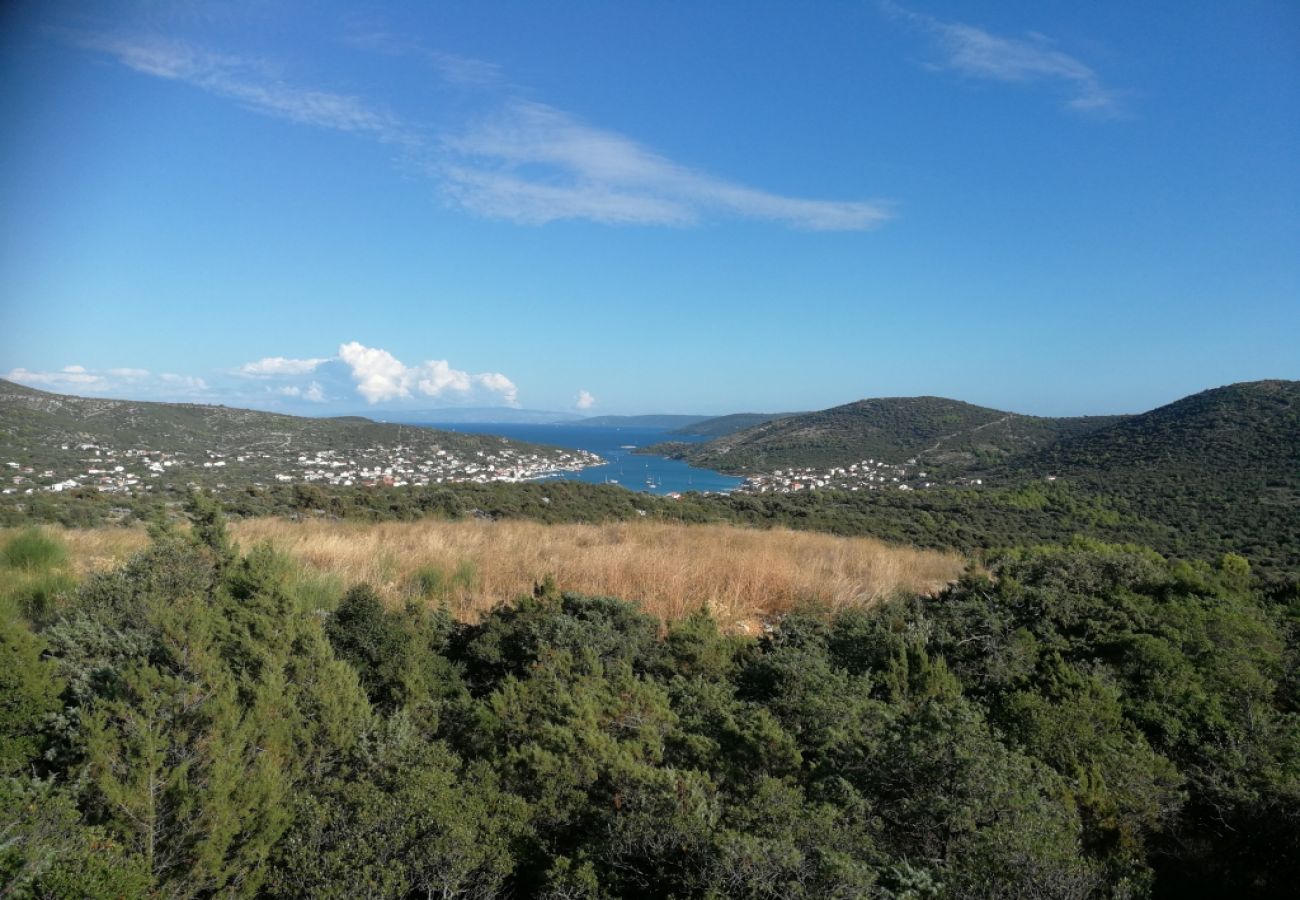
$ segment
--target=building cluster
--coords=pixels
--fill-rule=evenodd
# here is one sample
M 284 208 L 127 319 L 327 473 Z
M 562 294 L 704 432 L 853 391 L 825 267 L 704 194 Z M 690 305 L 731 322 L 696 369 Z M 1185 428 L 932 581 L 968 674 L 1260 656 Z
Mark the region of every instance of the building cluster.
M 545 454 L 506 446 L 459 455 L 446 449 L 401 447 L 295 452 L 253 451 L 229 454 L 210 450 L 178 452 L 143 449 L 119 449 L 91 443 L 62 445 L 57 461 L 39 467 L 12 460 L 4 462 L 1 494 L 30 494 L 42 491 L 57 492 L 86 488 L 102 492 L 134 494 L 153 491 L 155 484 L 207 485 L 225 488 L 224 480 L 239 484 L 297 482 L 370 487 L 466 482 L 526 481 L 601 464 L 604 460 L 589 451 L 554 448 Z
M 295 471 L 275 474 L 276 479 L 285 482 L 297 481 L 344 486 L 421 486 L 451 482 L 515 482 L 532 480 L 602 464 L 603 460 L 595 454 L 582 450 L 553 449 L 548 453 L 526 452 L 507 447 L 488 451 L 478 450 L 463 458 L 445 449 L 429 450 L 398 447 L 347 451 L 323 450 L 297 455 Z
M 868 491 L 889 490 L 910 491 L 938 486 L 938 482 L 931 479 L 927 472 L 918 470 L 916 459 L 910 459 L 904 464 L 896 464 L 874 459 L 866 459 L 851 465 L 821 469 L 811 467 L 780 469 L 773 472 L 749 476 L 737 490 L 750 493 L 793 493 L 816 490 Z
M 158 479 L 178 465 L 184 465 L 182 454 L 134 448 L 121 450 L 92 443 L 60 446 L 60 461 L 51 467 L 38 468 L 11 460 L 4 463 L 3 494 L 34 493 L 38 491 L 61 492 L 84 487 L 108 493 L 130 493 L 152 489 L 151 479 Z

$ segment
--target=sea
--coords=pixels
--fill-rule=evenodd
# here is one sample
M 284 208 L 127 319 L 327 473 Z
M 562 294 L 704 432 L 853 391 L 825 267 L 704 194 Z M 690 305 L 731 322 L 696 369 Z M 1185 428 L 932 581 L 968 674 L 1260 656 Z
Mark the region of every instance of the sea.
M 668 440 L 701 441 L 705 438 L 669 434 L 666 429 L 606 427 L 582 427 L 560 424 L 420 423 L 437 428 L 464 433 L 495 435 L 515 440 L 590 451 L 605 460 L 607 464 L 574 472 L 557 473 L 556 478 L 594 483 L 615 483 L 631 490 L 662 495 L 677 492 L 728 492 L 740 485 L 743 479 L 710 470 L 692 467 L 684 462 L 655 455 L 634 455 L 633 449 Z

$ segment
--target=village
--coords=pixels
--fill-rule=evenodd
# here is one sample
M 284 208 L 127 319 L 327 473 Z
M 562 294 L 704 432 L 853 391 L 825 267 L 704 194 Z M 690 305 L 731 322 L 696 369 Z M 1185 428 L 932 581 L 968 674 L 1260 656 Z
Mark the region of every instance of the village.
M 875 459 L 868 459 L 843 467 L 778 469 L 771 473 L 750 475 L 736 491 L 751 493 L 792 493 L 817 490 L 867 491 L 890 490 L 907 491 L 937 487 L 940 482 L 931 479 L 927 472 L 917 470 L 917 460 L 913 457 L 904 464 L 894 464 Z M 966 479 L 961 483 L 977 486 L 982 484 L 982 479 Z
M 155 485 L 223 488 L 232 485 L 299 482 L 362 487 L 425 485 L 455 482 L 521 482 L 600 465 L 604 460 L 589 451 L 552 448 L 545 453 L 507 447 L 476 451 L 462 455 L 441 448 L 381 447 L 346 450 L 319 450 L 293 453 L 257 451 L 239 453 L 163 451 L 140 448 L 120 449 L 94 443 L 62 444 L 57 461 L 39 467 L 12 460 L 4 462 L 2 494 L 26 494 L 89 489 L 104 493 L 133 494 L 155 490 Z

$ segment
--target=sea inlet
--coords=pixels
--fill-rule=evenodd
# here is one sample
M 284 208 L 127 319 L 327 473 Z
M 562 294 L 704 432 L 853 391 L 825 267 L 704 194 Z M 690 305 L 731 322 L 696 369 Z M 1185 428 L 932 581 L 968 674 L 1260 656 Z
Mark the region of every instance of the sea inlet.
M 695 468 L 682 461 L 655 455 L 636 455 L 634 449 L 669 440 L 691 441 L 704 439 L 691 436 L 673 435 L 662 429 L 578 426 L 567 424 L 447 423 L 422 423 L 436 428 L 464 433 L 496 435 L 515 440 L 590 451 L 605 459 L 607 464 L 573 472 L 558 473 L 555 477 L 592 483 L 615 483 L 628 489 L 661 495 L 690 492 L 727 492 L 740 485 L 743 479 L 704 469 Z

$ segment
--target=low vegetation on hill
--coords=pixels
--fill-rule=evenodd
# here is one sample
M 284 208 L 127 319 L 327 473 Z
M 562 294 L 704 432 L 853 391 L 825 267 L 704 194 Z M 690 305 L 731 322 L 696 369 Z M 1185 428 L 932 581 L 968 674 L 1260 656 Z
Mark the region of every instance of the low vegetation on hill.
M 393 608 L 368 585 L 354 585 L 327 611 L 293 559 L 264 544 L 237 551 L 214 504 L 195 496 L 188 533 L 155 527 L 151 543 L 122 566 L 41 595 L 49 579 L 69 571 L 71 555 L 47 534 L 20 531 L 0 546 L 0 884 L 10 897 L 384 897 L 709 898 L 1286 897 L 1300 877 L 1300 592 L 1262 589 L 1241 557 L 1175 564 L 1144 548 L 1084 542 L 1010 552 L 941 593 L 831 611 L 793 611 L 760 638 L 728 633 L 704 610 L 662 626 L 625 600 L 572 594 L 549 582 L 466 623 L 428 601 Z

